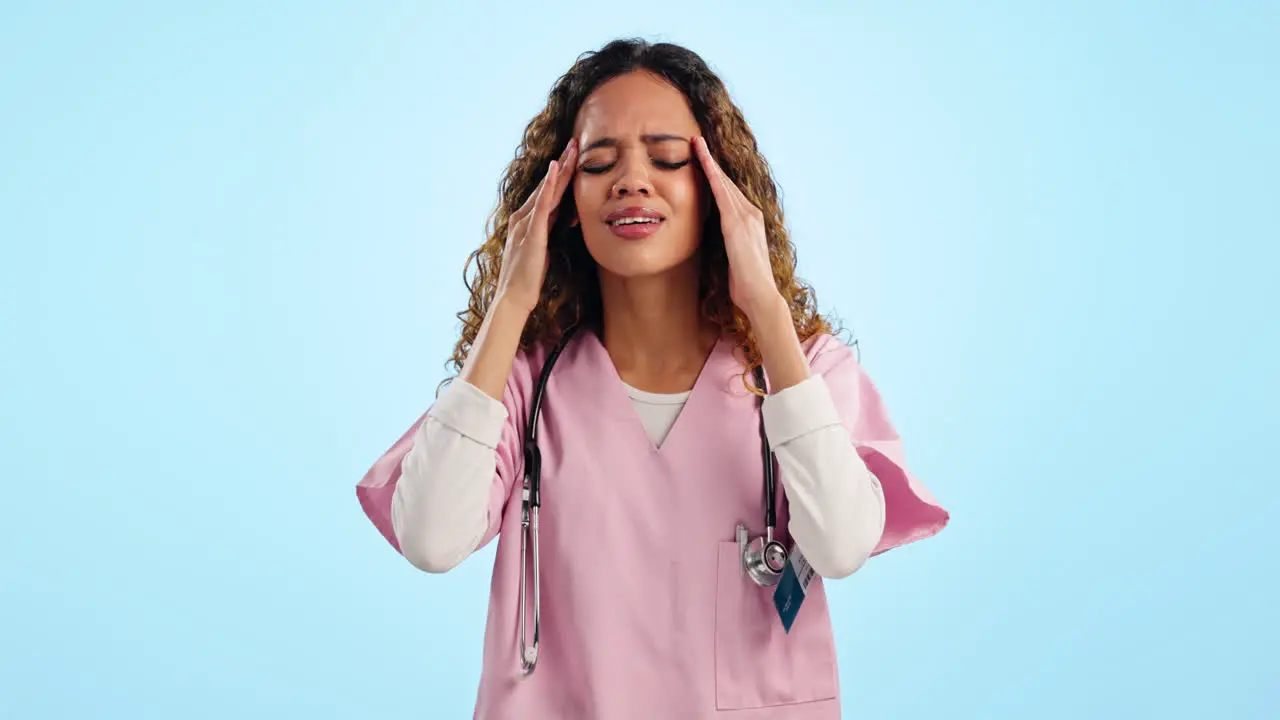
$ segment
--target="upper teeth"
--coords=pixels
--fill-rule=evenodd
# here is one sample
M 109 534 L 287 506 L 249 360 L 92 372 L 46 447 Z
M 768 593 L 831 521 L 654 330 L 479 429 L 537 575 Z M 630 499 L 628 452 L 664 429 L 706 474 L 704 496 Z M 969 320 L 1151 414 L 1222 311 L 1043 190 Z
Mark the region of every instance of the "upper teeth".
M 648 223 L 655 223 L 660 222 L 660 218 L 646 217 L 626 217 L 611 222 L 610 224 L 615 226 L 627 224 Z

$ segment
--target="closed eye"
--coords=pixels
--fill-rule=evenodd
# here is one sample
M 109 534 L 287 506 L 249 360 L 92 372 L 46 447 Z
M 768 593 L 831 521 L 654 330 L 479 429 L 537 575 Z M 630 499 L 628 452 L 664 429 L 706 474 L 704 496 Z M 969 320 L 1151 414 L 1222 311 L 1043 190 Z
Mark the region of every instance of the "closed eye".
M 673 162 L 655 159 L 652 161 L 655 166 L 661 169 L 668 170 L 677 170 L 686 166 L 690 161 L 690 157 L 681 161 Z M 603 174 L 613 169 L 616 165 L 616 161 L 605 165 L 584 165 L 579 168 L 582 172 L 590 174 Z

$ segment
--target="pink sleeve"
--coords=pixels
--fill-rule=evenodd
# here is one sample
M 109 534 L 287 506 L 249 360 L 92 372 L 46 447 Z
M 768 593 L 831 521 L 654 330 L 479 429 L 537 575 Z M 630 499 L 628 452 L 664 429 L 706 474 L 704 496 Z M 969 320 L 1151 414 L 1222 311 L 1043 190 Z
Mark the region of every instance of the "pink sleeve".
M 532 393 L 532 375 L 527 355 L 522 352 L 515 361 L 504 392 L 503 403 L 509 415 L 502 429 L 496 452 L 496 469 L 490 493 L 487 530 L 475 549 L 483 547 L 493 540 L 499 532 L 506 503 L 523 472 L 522 438 L 526 421 L 527 403 Z M 357 497 L 363 511 L 386 540 L 400 553 L 400 547 L 393 528 L 391 513 L 392 501 L 397 483 L 401 477 L 403 461 L 413 447 L 418 427 L 428 418 L 429 409 L 373 464 L 356 486 Z
M 887 411 L 875 386 L 863 369 L 849 346 L 829 334 L 813 339 L 807 352 L 812 369 L 823 376 L 845 427 L 849 431 L 860 456 L 881 484 L 885 503 L 885 526 L 880 540 L 872 554 L 877 554 L 937 534 L 947 523 L 950 516 L 920 480 L 911 473 L 907 465 L 902 442 L 891 422 Z

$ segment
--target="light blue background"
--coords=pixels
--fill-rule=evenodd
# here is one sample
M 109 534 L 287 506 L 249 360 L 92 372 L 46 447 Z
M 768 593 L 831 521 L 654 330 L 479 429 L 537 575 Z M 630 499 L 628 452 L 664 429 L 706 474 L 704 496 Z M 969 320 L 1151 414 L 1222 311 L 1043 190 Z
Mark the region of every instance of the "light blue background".
M 689 44 L 724 75 L 778 174 L 803 273 L 861 341 L 863 359 L 889 402 L 915 470 L 954 514 L 943 535 L 878 558 L 851 579 L 830 585 L 847 718 L 1260 718 L 1280 715 L 1275 578 L 1277 323 L 1280 7 L 1273 3 L 796 3 L 771 2 L 435 6 L 424 3 L 4 3 L 0 19 L 0 311 L 3 316 L 0 537 L 0 718 L 470 718 L 479 668 L 492 547 L 447 576 L 425 576 L 398 558 L 358 510 L 353 484 L 430 402 L 456 335 L 464 255 L 478 243 L 521 129 L 578 53 L 631 33 Z

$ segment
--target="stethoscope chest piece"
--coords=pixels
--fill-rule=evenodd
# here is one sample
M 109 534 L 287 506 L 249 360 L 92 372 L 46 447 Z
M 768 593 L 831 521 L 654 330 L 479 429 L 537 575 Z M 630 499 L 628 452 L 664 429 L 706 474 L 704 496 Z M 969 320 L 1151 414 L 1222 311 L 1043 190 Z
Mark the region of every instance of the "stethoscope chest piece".
M 772 528 L 768 528 L 766 535 L 749 541 L 747 529 L 742 525 L 737 526 L 737 540 L 742 560 L 742 571 L 756 584 L 763 587 L 775 586 L 779 581 L 785 569 L 788 558 L 788 554 L 784 545 L 773 538 Z

